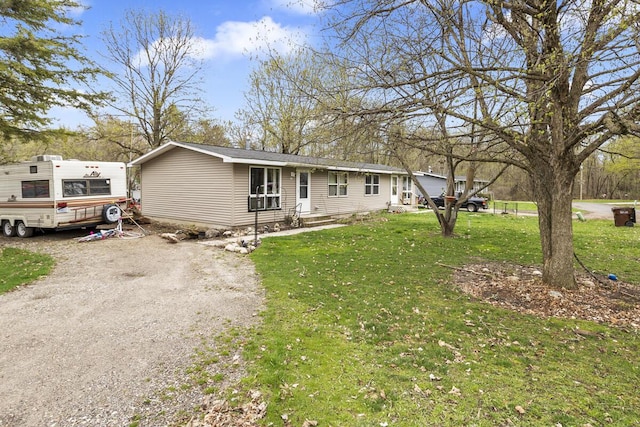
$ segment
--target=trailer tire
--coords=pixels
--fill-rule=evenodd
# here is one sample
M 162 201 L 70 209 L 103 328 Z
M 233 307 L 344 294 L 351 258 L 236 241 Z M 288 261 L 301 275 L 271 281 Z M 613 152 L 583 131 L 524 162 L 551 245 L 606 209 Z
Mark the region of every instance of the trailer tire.
M 20 222 L 16 222 L 15 229 L 16 235 L 21 238 L 28 238 L 33 236 L 34 232 L 34 228 L 25 226 L 25 225 L 21 220 Z
M 109 204 L 103 206 L 102 216 L 104 221 L 109 224 L 117 222 L 121 217 L 121 209 L 117 205 L 113 204 Z
M 16 227 L 12 226 L 9 220 L 5 220 L 3 221 L 2 222 L 2 232 L 5 237 L 14 237 L 16 234 Z

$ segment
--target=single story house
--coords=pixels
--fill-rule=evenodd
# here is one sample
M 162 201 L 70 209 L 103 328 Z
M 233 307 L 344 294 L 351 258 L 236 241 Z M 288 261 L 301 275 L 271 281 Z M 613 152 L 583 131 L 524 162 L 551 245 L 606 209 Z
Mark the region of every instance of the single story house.
M 428 193 L 432 197 L 442 195 L 446 190 L 446 176 L 444 176 L 428 172 L 413 172 L 416 178 Z M 458 176 L 454 178 L 455 194 L 459 194 L 464 192 L 466 185 L 466 176 Z M 480 179 L 474 179 L 471 191 L 476 191 L 484 187 L 488 184 L 488 181 Z M 419 196 L 422 195 L 417 187 L 415 193 Z M 488 192 L 488 188 L 484 188 L 481 192 Z
M 257 213 L 259 224 L 283 221 L 297 212 L 301 217 L 336 216 L 386 209 L 393 205 L 413 202 L 413 185 L 404 169 L 389 166 L 337 160 L 191 143 L 169 142 L 132 161 L 130 166 L 140 166 L 141 208 L 144 215 L 154 219 L 217 227 L 240 227 L 254 224 Z

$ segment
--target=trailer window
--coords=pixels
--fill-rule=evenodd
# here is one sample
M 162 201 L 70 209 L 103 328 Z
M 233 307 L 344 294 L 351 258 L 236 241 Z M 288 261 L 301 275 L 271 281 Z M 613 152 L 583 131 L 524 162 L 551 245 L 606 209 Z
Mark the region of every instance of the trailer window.
M 79 180 L 63 180 L 63 196 L 68 197 L 79 196 L 83 195 L 87 196 L 96 195 L 107 195 L 111 194 L 110 181 L 109 179 L 83 179 Z
M 46 198 L 50 197 L 49 188 L 49 180 L 35 180 L 31 181 L 21 181 L 22 193 L 22 198 Z

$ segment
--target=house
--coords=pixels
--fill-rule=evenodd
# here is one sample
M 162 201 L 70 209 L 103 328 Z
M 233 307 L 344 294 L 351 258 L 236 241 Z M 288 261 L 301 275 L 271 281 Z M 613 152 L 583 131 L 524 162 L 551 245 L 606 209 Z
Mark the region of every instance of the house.
M 434 196 L 439 196 L 446 191 L 446 176 L 444 176 L 428 172 L 413 172 L 416 178 L 432 198 Z M 458 176 L 454 178 L 454 194 L 460 194 L 465 191 L 466 183 L 466 176 Z M 471 190 L 473 192 L 482 189 L 482 192 L 487 192 L 489 191 L 485 188 L 489 181 L 475 178 Z M 420 191 L 416 188 L 416 195 L 421 196 Z
M 313 217 L 326 216 L 332 217 L 385 209 L 403 202 L 410 203 L 413 198 L 411 181 L 403 169 L 383 165 L 360 163 L 271 152 L 222 147 L 191 143 L 169 142 L 134 160 L 130 166 L 140 166 L 141 205 L 143 215 L 154 219 L 217 227 L 240 227 L 254 224 L 257 215 L 260 224 L 284 221 L 297 212 L 303 220 Z
M 415 172 L 414 175 L 415 177 L 420 183 L 430 196 L 438 196 L 446 191 L 446 177 L 444 176 L 426 172 Z M 421 192 L 416 188 L 416 193 L 421 196 Z

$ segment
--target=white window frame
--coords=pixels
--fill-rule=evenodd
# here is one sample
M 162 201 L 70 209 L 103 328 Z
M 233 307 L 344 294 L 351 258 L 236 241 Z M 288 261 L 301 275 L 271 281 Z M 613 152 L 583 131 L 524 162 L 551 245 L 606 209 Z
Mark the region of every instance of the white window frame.
M 348 197 L 348 189 L 349 173 L 347 172 L 329 171 L 328 176 L 328 197 Z
M 402 176 L 402 203 L 406 205 L 411 205 L 413 196 L 413 183 L 411 177 L 407 176 Z
M 249 167 L 249 186 L 248 209 L 250 212 L 266 210 L 281 210 L 281 204 L 282 171 L 281 168 L 254 166 Z M 254 185 L 253 174 L 253 170 L 262 170 L 262 179 L 258 190 L 256 189 L 257 185 Z M 276 180 L 270 181 L 273 177 L 272 173 L 276 173 Z
M 365 176 L 365 196 L 376 196 L 380 194 L 380 175 L 376 174 L 370 174 Z

